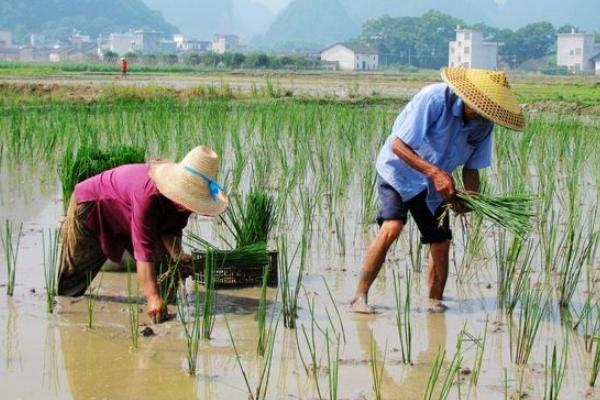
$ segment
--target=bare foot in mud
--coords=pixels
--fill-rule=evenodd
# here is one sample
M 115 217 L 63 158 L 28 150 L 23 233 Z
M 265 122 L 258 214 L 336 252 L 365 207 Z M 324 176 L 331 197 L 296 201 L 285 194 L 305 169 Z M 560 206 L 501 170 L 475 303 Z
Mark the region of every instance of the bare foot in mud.
M 352 312 L 362 314 L 375 314 L 377 313 L 373 307 L 368 305 L 366 299 L 363 297 L 357 297 L 352 300 L 350 304 Z
M 429 299 L 427 308 L 428 312 L 433 313 L 443 313 L 449 309 L 450 308 L 441 301 L 442 300 Z

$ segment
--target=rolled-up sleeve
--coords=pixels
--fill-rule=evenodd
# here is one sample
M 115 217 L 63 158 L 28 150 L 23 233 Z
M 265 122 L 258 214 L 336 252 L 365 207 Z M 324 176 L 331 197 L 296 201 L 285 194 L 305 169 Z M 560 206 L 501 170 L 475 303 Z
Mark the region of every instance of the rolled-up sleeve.
M 481 139 L 477 142 L 472 144 L 474 148 L 470 156 L 466 162 L 464 166 L 470 169 L 479 169 L 486 168 L 491 166 L 492 154 L 492 133 L 494 125 L 490 123 L 483 134 Z
M 150 262 L 154 260 L 154 254 L 158 238 L 155 203 L 155 197 L 151 196 L 133 196 L 132 200 L 131 231 L 131 235 L 134 254 L 133 254 L 135 261 Z
M 442 114 L 444 106 L 443 100 L 435 96 L 428 93 L 424 93 L 417 96 L 411 100 L 395 122 L 393 128 L 393 134 L 409 146 L 414 150 L 418 150 L 424 141 L 428 130 L 440 117 Z

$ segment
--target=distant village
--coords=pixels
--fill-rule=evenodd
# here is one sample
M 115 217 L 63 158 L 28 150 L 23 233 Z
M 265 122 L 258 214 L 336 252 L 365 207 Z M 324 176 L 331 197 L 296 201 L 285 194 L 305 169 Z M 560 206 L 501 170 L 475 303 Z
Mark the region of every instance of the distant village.
M 176 56 L 175 62 L 181 61 L 186 55 L 212 53 L 216 54 L 243 53 L 248 51 L 236 34 L 215 34 L 211 40 L 195 40 L 179 34 L 168 37 L 157 31 L 138 30 L 121 33 L 112 33 L 105 37 L 92 38 L 79 32 L 74 32 L 68 40 L 51 41 L 38 34 L 30 34 L 27 43 L 14 44 L 12 32 L 0 30 L 0 60 L 9 61 L 62 63 L 93 62 L 115 62 L 118 58 L 146 54 Z M 593 74 L 600 75 L 600 43 L 596 43 L 594 35 L 573 30 L 569 33 L 558 33 L 556 47 L 556 66 L 572 74 Z M 463 29 L 459 26 L 456 30 L 456 39 L 449 42 L 448 66 L 461 67 L 497 69 L 506 67 L 499 62 L 498 49 L 501 43 L 486 40 L 482 32 L 470 29 Z M 374 48 L 350 42 L 333 43 L 312 58 L 320 59 L 321 68 L 348 71 L 372 71 L 380 69 L 381 56 Z

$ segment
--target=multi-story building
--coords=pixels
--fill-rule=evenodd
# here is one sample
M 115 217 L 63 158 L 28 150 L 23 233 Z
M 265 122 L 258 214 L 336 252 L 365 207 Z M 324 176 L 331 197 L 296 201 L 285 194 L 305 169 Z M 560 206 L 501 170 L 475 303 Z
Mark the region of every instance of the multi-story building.
M 219 54 L 223 54 L 229 52 L 233 52 L 239 49 L 240 45 L 239 38 L 237 35 L 229 34 L 218 34 L 213 37 L 212 44 L 212 52 Z
M 138 30 L 134 32 L 134 50 L 147 53 L 151 53 L 161 51 L 161 40 L 162 36 L 161 32 L 153 31 Z
M 571 73 L 592 73 L 598 69 L 597 60 L 600 55 L 600 44 L 595 43 L 595 39 L 593 34 L 587 34 L 573 30 L 569 33 L 561 33 L 557 35 L 557 65 L 567 67 Z
M 455 67 L 497 69 L 498 63 L 498 43 L 484 40 L 483 32 L 467 29 L 462 29 L 457 26 L 456 35 L 456 40 L 449 43 L 449 67 Z
M 125 33 L 111 33 L 108 38 L 107 49 L 122 56 L 126 54 L 135 50 L 135 36 L 132 31 Z

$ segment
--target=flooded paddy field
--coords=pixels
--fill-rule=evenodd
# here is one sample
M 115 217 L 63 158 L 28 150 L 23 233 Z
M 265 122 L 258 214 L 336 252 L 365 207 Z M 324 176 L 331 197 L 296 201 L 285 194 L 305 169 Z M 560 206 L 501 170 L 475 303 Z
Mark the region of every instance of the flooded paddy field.
M 473 216 L 451 219 L 454 234 L 445 312 L 431 312 L 426 290 L 427 249 L 419 247 L 416 229 L 410 222 L 392 251 L 369 296 L 378 314 L 359 315 L 348 312 L 365 251 L 375 232 L 374 159 L 404 101 L 367 104 L 258 96 L 244 100 L 223 97 L 186 99 L 137 97 L 128 92 L 113 99 L 82 104 L 71 102 L 39 104 L 30 109 L 16 101 L 0 111 L 0 222 L 12 221 L 12 246 L 17 248 L 14 294 L 7 297 L 6 245 L 0 266 L 0 390 L 5 398 L 208 399 L 248 399 L 248 386 L 256 399 L 434 399 L 515 399 L 600 398 L 600 391 L 590 384 L 594 370 L 600 368 L 598 299 L 600 222 L 597 210 L 600 187 L 600 121 L 592 115 L 582 119 L 574 115 L 530 115 L 527 131 L 519 134 L 496 128 L 493 166 L 484 175 L 490 193 L 529 192 L 536 196 L 534 226 L 527 239 L 519 239 Z M 146 158 L 179 158 L 196 144 L 206 144 L 222 155 L 221 180 L 230 196 L 242 195 L 257 187 L 275 196 L 279 216 L 268 246 L 280 250 L 280 261 L 289 267 L 292 293 L 298 285 L 296 329 L 283 326 L 283 287 L 267 289 L 267 322 L 273 334 L 266 355 L 258 356 L 260 288 L 220 289 L 216 292 L 215 323 L 210 340 L 200 340 L 194 376 L 189 374 L 186 335 L 175 305 L 168 306 L 174 319 L 154 326 L 143 312 L 143 299 L 133 306 L 139 313 L 136 329 L 137 347 L 132 340 L 131 304 L 125 272 L 104 272 L 93 281 L 91 295 L 76 299 L 58 297 L 51 313 L 47 312 L 44 271 L 48 232 L 55 231 L 63 217 L 63 199 L 57 171 L 63 152 L 85 144 L 104 147 L 119 143 L 146 146 Z M 220 221 L 195 218 L 187 228 L 216 244 L 226 232 Z M 410 325 L 412 335 L 408 344 L 400 339 Z M 408 313 L 404 311 L 407 283 L 410 281 Z M 90 299 L 95 299 L 90 327 Z M 198 303 L 203 304 L 205 292 L 201 289 Z M 192 293 L 192 281 L 185 286 Z

